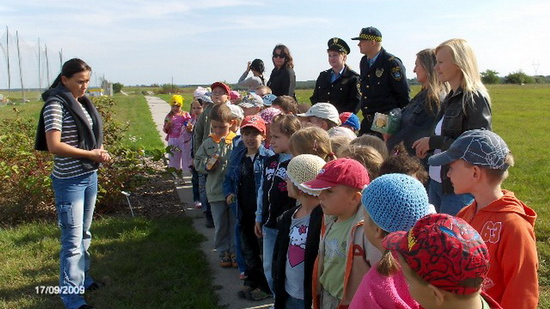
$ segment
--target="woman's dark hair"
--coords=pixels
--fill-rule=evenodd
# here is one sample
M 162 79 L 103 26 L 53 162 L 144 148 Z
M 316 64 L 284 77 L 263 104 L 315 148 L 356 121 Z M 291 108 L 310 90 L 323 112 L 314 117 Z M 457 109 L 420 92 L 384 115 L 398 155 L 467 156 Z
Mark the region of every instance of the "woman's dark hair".
M 265 85 L 265 80 L 263 74 L 265 70 L 265 66 L 263 61 L 260 59 L 254 59 L 251 64 L 250 67 L 250 69 L 259 73 L 260 74 L 259 76 L 262 82 L 262 85 Z
M 282 50 L 281 51 L 281 54 L 285 56 L 285 62 L 284 66 L 288 68 L 294 68 L 293 61 L 293 59 L 288 48 L 284 45 L 282 44 L 278 44 L 274 47 L 273 51 L 273 55 L 275 55 L 275 51 L 278 49 Z
M 68 78 L 70 78 L 75 74 L 85 71 L 90 71 L 92 70 L 90 66 L 82 60 L 77 58 L 74 58 L 67 61 L 63 64 L 61 72 L 57 77 L 52 84 L 50 88 L 55 88 L 61 81 L 61 77 L 64 76 Z
M 251 64 L 250 67 L 250 69 L 258 72 L 262 74 L 265 70 L 264 62 L 260 59 L 254 59 Z

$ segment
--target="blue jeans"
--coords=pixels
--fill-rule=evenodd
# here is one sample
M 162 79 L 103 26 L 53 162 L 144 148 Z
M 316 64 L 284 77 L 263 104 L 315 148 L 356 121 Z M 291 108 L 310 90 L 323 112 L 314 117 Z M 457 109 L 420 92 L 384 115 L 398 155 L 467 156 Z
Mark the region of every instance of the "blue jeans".
M 273 278 L 272 274 L 272 270 L 273 256 L 276 238 L 279 230 L 263 226 L 262 228 L 263 238 L 263 265 L 265 276 L 267 280 L 269 287 L 274 294 Z
M 203 174 L 199 173 L 199 187 L 200 199 L 202 206 L 203 213 L 204 213 L 206 217 L 212 217 L 211 209 L 211 205 L 208 201 L 206 191 L 206 184 L 207 174 Z
M 288 298 L 286 300 L 285 305 L 285 309 L 303 309 L 305 306 L 304 300 L 295 298 L 289 295 L 288 294 Z
M 443 194 L 443 185 L 435 180 L 430 179 L 429 184 L 429 188 L 428 192 L 429 198 L 429 202 L 436 207 L 435 208 L 438 213 L 444 213 L 449 214 L 454 216 L 464 207 L 470 204 L 474 201 L 474 196 L 468 193 L 464 194 Z
M 94 172 L 72 178 L 66 179 L 59 179 L 52 176 L 52 184 L 54 191 L 57 217 L 58 215 L 58 223 L 61 229 L 60 274 L 59 286 L 64 287 L 70 287 L 67 291 L 76 292 L 74 288 L 87 287 L 93 283 L 93 279 L 89 276 L 90 262 L 90 255 L 88 251 L 91 241 L 92 236 L 90 231 L 97 194 L 97 172 Z M 80 307 L 86 303 L 82 294 L 77 293 L 75 294 L 61 294 L 62 300 L 66 308 L 71 309 Z
M 202 203 L 202 202 L 199 190 L 199 173 L 197 172 L 193 166 L 191 166 L 192 180 L 191 178 L 192 186 L 193 200 L 194 202 L 199 201 Z

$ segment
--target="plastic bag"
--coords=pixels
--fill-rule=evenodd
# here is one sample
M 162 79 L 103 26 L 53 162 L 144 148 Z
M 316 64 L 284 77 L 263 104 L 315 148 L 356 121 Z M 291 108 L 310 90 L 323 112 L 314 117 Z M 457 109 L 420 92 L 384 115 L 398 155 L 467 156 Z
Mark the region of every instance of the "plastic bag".
M 401 113 L 401 109 L 397 108 L 393 108 L 388 114 L 379 113 L 375 113 L 373 121 L 371 126 L 371 130 L 384 134 L 393 134 L 399 131 L 400 125 Z

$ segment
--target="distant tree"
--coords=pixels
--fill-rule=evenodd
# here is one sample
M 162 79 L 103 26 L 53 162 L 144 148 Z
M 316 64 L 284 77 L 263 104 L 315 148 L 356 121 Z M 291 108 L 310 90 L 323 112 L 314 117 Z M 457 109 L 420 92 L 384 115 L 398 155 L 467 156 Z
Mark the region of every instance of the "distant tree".
M 496 84 L 500 83 L 500 78 L 498 75 L 499 73 L 495 71 L 489 69 L 484 72 L 481 73 L 482 82 L 485 84 Z
M 120 92 L 124 86 L 122 83 L 118 83 L 118 82 L 113 84 L 113 89 L 114 93 L 120 93 Z
M 527 84 L 534 83 L 535 81 L 533 77 L 529 76 L 520 70 L 519 71 L 508 74 L 505 78 L 505 83 L 514 84 Z
M 542 75 L 538 75 L 533 77 L 535 82 L 535 83 L 540 84 L 548 83 L 550 82 L 550 78 L 548 76 L 546 77 Z

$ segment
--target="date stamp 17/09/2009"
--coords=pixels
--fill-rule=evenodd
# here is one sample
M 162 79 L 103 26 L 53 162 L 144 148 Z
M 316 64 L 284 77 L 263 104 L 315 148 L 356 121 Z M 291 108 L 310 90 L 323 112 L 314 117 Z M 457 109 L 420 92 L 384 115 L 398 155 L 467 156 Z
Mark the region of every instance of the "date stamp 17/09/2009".
M 68 294 L 84 294 L 85 290 L 84 286 L 35 286 L 35 290 L 36 294 L 47 294 L 51 295 Z

